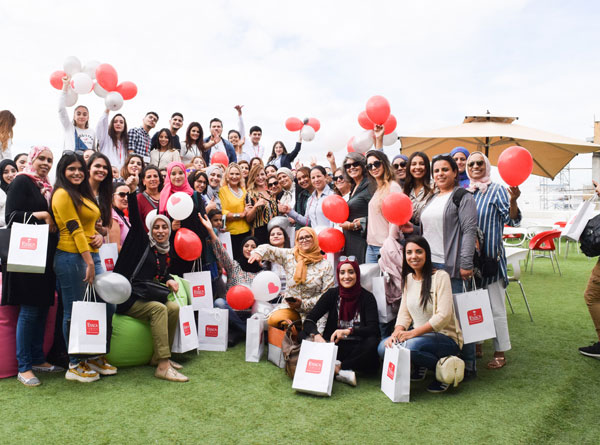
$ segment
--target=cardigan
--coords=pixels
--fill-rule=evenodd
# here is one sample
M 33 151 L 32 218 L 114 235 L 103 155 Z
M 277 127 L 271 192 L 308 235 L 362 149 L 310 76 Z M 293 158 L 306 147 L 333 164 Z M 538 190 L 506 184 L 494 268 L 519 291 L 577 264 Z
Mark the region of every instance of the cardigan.
M 289 153 L 285 153 L 278 157 L 268 162 L 267 165 L 275 165 L 278 169 L 282 167 L 286 167 L 287 168 L 292 169 L 292 161 L 296 158 L 299 153 L 301 149 L 301 142 L 297 142 L 293 151 Z M 278 159 L 279 161 L 279 165 L 275 164 Z
M 350 230 L 343 230 L 345 240 L 344 255 L 349 256 L 355 256 L 359 264 L 365 263 L 366 247 L 367 249 L 366 232 L 369 201 L 372 199 L 372 193 L 370 190 L 370 183 L 366 175 L 359 184 L 355 186 L 354 194 L 351 194 L 347 202 L 349 209 L 348 221 L 352 222 L 357 218 L 361 218 L 361 229 L 356 231 Z

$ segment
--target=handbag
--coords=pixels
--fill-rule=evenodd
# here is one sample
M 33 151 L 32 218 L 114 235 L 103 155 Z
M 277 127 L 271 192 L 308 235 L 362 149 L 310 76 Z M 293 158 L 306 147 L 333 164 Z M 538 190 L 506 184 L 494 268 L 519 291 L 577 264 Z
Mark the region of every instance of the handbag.
M 465 364 L 463 360 L 455 356 L 447 356 L 439 359 L 436 365 L 436 380 L 448 384 L 453 384 L 454 387 L 457 387 L 459 383 L 463 381 L 464 377 Z
M 147 301 L 156 301 L 164 304 L 167 302 L 167 298 L 171 291 L 165 286 L 153 280 L 136 280 L 137 275 L 148 255 L 149 247 L 147 247 L 143 254 L 134 271 L 131 278 L 132 293 Z
M 285 369 L 288 376 L 293 379 L 294 377 L 300 352 L 301 344 L 298 338 L 299 330 L 302 326 L 302 320 L 298 320 L 289 324 L 282 341 L 282 351 L 285 362 Z

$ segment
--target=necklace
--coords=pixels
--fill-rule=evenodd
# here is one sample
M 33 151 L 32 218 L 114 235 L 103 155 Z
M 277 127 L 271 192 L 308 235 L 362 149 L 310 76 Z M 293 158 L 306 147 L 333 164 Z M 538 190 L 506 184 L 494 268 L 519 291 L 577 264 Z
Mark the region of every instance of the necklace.
M 243 196 L 244 191 L 243 190 L 241 187 L 238 187 L 238 191 L 236 192 L 229 184 L 228 187 L 231 192 L 236 198 L 241 199 Z

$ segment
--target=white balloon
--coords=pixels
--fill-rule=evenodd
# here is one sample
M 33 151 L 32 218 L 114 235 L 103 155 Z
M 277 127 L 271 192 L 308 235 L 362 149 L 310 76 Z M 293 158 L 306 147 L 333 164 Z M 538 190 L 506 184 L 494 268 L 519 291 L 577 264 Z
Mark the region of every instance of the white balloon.
M 373 145 L 373 130 L 367 130 L 354 137 L 352 145 L 355 151 L 363 154 L 367 152 Z
M 261 301 L 255 299 L 255 301 L 252 306 L 251 310 L 253 314 L 260 314 L 266 317 L 273 311 L 274 307 L 274 306 L 267 302 Z
M 379 277 L 380 273 L 380 268 L 378 263 L 366 263 L 359 266 L 360 272 L 360 283 L 362 287 L 370 292 L 373 292 L 373 278 Z
M 389 146 L 393 145 L 397 140 L 398 142 L 398 136 L 396 132 L 394 130 L 393 132 L 387 135 L 384 135 L 383 140 L 383 145 L 385 146 Z
M 81 72 L 73 75 L 72 80 L 72 86 L 74 91 L 78 94 L 87 94 L 91 92 L 93 87 L 93 81 L 91 77 L 85 73 Z
M 193 200 L 187 193 L 183 192 L 176 192 L 171 195 L 168 200 L 166 207 L 169 214 L 173 219 L 178 220 L 184 220 L 191 215 L 194 207 Z
M 145 224 L 149 231 L 151 230 L 150 224 L 152 219 L 157 215 L 158 211 L 156 209 L 152 209 L 147 215 L 145 219 Z
M 268 231 L 269 231 L 274 227 L 279 227 L 285 231 L 286 230 L 290 227 L 290 223 L 287 217 L 283 216 L 276 216 L 270 220 L 267 226 Z
M 255 298 L 254 300 L 266 302 L 272 300 L 278 296 L 281 289 L 281 281 L 278 275 L 271 271 L 262 271 L 256 275 L 252 283 L 251 288 Z
M 124 276 L 114 272 L 106 272 L 95 277 L 94 282 L 94 287 L 99 296 L 106 302 L 110 304 L 121 304 L 128 300 L 131 294 L 131 285 L 128 279 L 124 277 Z
M 63 68 L 67 75 L 72 76 L 77 73 L 81 71 L 81 63 L 79 59 L 74 56 L 70 56 L 65 59 L 65 60 L 63 64 Z
M 88 61 L 83 67 L 81 71 L 87 74 L 90 78 L 95 79 L 96 77 L 95 72 L 97 68 L 100 64 L 100 62 L 93 60 L 92 61 Z
M 94 92 L 98 97 L 105 98 L 107 95 L 108 93 L 109 92 L 104 89 L 97 83 L 94 83 Z
M 109 110 L 116 111 L 120 109 L 122 107 L 123 103 L 123 99 L 120 93 L 112 91 L 114 92 L 108 92 L 105 98 L 105 105 Z
M 308 125 L 304 125 L 302 129 L 301 130 L 301 136 L 302 140 L 307 141 L 312 141 L 315 137 L 316 132 L 315 131 L 312 127 Z
M 65 100 L 65 105 L 66 107 L 70 107 L 76 104 L 78 99 L 78 94 L 70 87 L 68 87 Z

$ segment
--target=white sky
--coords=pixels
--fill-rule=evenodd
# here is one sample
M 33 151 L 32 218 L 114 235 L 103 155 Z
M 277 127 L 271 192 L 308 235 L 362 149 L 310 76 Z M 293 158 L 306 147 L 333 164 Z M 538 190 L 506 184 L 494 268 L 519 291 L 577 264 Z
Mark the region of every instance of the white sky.
M 146 110 L 155 110 L 161 115 L 157 128 L 168 126 L 168 118 L 174 110 L 184 113 L 185 124 L 198 120 L 206 130 L 210 119 L 216 115 L 224 121 L 225 130 L 238 127 L 234 104 L 243 104 L 246 127 L 257 124 L 263 128 L 263 141 L 270 151 L 273 141 L 281 139 L 291 148 L 298 137 L 284 128 L 286 117 L 317 117 L 323 124 L 314 141 L 304 144 L 300 158 L 306 162 L 313 154 L 323 164 L 326 150 L 339 151 L 340 162 L 349 138 L 361 131 L 356 118 L 370 96 L 378 93 L 388 98 L 398 122 L 398 133 L 405 134 L 459 124 L 466 114 L 491 113 L 518 116 L 520 124 L 580 139 L 592 136 L 594 115 L 600 117 L 597 46 L 599 34 L 600 3 L 588 1 L 569 2 L 512 0 L 492 1 L 306 1 L 298 2 L 266 1 L 149 1 L 55 2 L 24 0 L 0 3 L 0 38 L 3 42 L 0 82 L 0 109 L 8 108 L 17 116 L 13 152 L 26 151 L 31 144 L 48 144 L 59 152 L 62 147 L 62 129 L 58 120 L 56 105 L 59 92 L 49 85 L 49 75 L 61 67 L 66 56 L 75 55 L 83 62 L 94 59 L 114 65 L 121 79 L 136 82 L 140 93 L 122 108 L 130 127 L 138 126 Z M 92 93 L 79 99 L 90 108 L 93 127 L 104 108 L 103 101 Z M 589 166 L 589 156 L 578 163 Z M 388 151 L 397 153 L 398 144 Z

